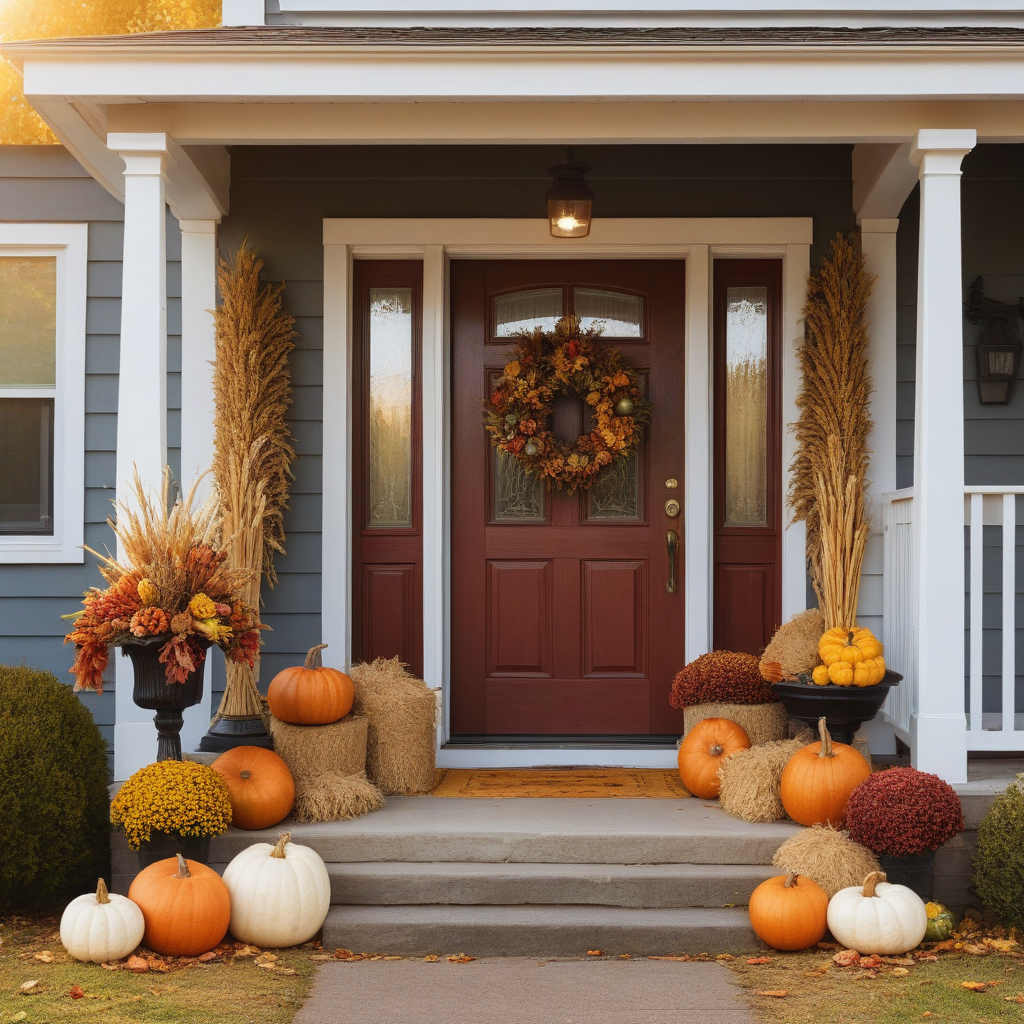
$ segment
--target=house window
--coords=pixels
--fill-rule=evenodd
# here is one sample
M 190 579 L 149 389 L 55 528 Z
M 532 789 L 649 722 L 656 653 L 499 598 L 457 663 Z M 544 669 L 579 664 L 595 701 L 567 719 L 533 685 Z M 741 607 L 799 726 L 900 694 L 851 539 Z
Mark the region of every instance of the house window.
M 87 225 L 73 224 L 0 224 L 0 562 L 82 562 L 84 483 L 84 375 Z

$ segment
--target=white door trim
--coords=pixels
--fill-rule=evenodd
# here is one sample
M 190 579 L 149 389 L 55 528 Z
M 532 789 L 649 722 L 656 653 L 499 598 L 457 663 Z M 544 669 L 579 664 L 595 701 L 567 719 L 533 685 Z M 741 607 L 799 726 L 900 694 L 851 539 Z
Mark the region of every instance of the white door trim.
M 466 219 L 324 219 L 324 256 L 322 640 L 330 645 L 324 657 L 329 664 L 347 668 L 351 653 L 352 509 L 351 505 L 352 267 L 354 259 L 423 259 L 423 478 L 424 678 L 441 689 L 442 715 L 438 732 L 439 767 L 517 767 L 587 763 L 597 766 L 672 767 L 676 758 L 672 749 L 644 747 L 449 747 L 450 556 L 449 515 L 450 485 L 450 342 L 447 266 L 452 258 L 659 258 L 687 260 L 686 352 L 685 529 L 686 658 L 690 659 L 711 648 L 711 535 L 711 286 L 713 258 L 780 257 L 784 260 L 784 321 L 786 345 L 783 372 L 783 408 L 787 422 L 795 412 L 800 311 L 803 303 L 813 225 L 812 218 L 646 218 L 597 220 L 589 238 L 569 240 L 551 238 L 546 219 Z M 805 608 L 803 529 L 795 525 L 783 533 L 783 615 Z M 784 435 L 784 487 L 793 448 L 788 431 Z

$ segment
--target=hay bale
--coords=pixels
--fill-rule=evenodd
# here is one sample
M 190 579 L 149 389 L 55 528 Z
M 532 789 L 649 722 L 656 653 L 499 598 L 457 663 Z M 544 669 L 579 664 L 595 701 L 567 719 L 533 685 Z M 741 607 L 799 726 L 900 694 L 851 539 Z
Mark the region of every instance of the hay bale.
M 404 795 L 430 792 L 433 788 L 436 763 L 436 735 L 437 703 L 435 691 L 428 688 L 425 683 L 408 672 L 399 660 L 378 658 L 371 664 L 354 665 L 350 673 L 355 685 L 355 709 L 368 717 L 369 723 L 366 769 L 369 777 L 386 795 Z
M 818 651 L 818 644 L 826 629 L 824 617 L 819 609 L 813 608 L 797 614 L 777 630 L 762 655 L 759 664 L 761 675 L 770 682 L 778 682 L 787 679 L 792 680 L 802 673 L 810 673 L 821 661 Z
M 781 779 L 784 768 L 794 753 L 806 744 L 797 738 L 770 742 L 739 751 L 724 760 L 718 771 L 720 786 L 720 807 L 733 817 L 752 822 L 773 822 L 785 816 L 781 797 Z
M 773 703 L 746 705 L 723 703 L 708 703 L 689 706 L 684 709 L 684 736 L 688 734 L 699 722 L 709 718 L 725 718 L 741 726 L 747 734 L 752 746 L 758 745 L 786 738 L 788 723 L 788 716 L 782 703 Z
M 365 716 L 350 714 L 338 722 L 313 726 L 293 725 L 271 717 L 270 728 L 276 751 L 286 762 L 295 782 L 296 797 L 293 815 L 299 822 L 321 822 L 351 819 L 384 807 L 384 797 L 367 777 L 365 770 L 369 721 Z
M 850 839 L 848 833 L 827 825 L 815 825 L 790 838 L 780 846 L 773 858 L 772 864 L 788 871 L 795 871 L 815 881 L 830 898 L 843 888 L 861 884 L 867 875 L 881 869 L 874 853 Z

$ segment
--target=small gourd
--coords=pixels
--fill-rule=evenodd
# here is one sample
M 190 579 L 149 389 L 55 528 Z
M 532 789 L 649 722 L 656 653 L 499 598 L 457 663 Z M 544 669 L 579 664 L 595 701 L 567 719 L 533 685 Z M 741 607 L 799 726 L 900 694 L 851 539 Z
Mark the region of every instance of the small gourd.
M 719 794 L 718 768 L 725 759 L 739 750 L 748 749 L 751 745 L 748 735 L 738 724 L 723 718 L 708 718 L 697 723 L 680 743 L 677 760 L 681 779 L 689 791 L 698 798 L 707 799 L 716 798 Z
M 267 698 L 271 712 L 279 721 L 301 725 L 329 724 L 339 720 L 349 713 L 354 701 L 354 684 L 349 676 L 337 669 L 323 666 L 321 652 L 329 645 L 319 644 L 310 649 L 303 665 L 285 668 L 274 677 L 268 689 Z
M 60 921 L 60 938 L 67 952 L 77 960 L 98 963 L 103 963 L 123 958 L 133 952 L 142 941 L 145 929 L 145 923 L 142 911 L 131 899 L 122 895 L 108 893 L 104 880 L 99 878 L 96 892 L 79 896 L 72 900 L 65 909 Z
M 925 941 L 934 942 L 945 941 L 951 937 L 958 921 L 955 913 L 940 903 L 934 902 L 929 902 L 925 904 L 927 919 L 926 929 L 924 937 Z
M 827 914 L 828 928 L 836 939 L 845 946 L 865 955 L 898 955 L 915 948 L 925 937 L 928 919 L 924 901 L 908 887 L 886 883 L 884 872 L 873 872 L 867 876 L 862 886 L 854 886 L 840 890 L 829 903 Z
M 818 665 L 813 669 L 812 676 L 813 682 L 817 685 L 822 686 L 826 685 L 830 682 L 829 675 L 829 670 L 827 666 L 823 665 Z
M 880 683 L 886 672 L 882 645 L 868 629 L 857 627 L 850 629 L 838 627 L 826 631 L 819 642 L 819 654 L 824 664 L 829 681 L 840 686 L 871 686 Z M 816 669 L 813 681 L 822 686 Z
M 793 951 L 805 949 L 822 940 L 825 934 L 828 895 L 810 878 L 791 872 L 765 880 L 753 892 L 749 901 L 749 912 L 752 927 L 760 939 L 777 950 Z
M 291 832 L 283 832 L 276 844 L 257 843 L 238 854 L 226 867 L 223 878 L 231 897 L 230 932 L 240 941 L 261 947 L 277 948 L 301 944 L 314 936 L 322 926 L 330 905 L 330 881 L 324 862 L 312 848 L 291 843 Z

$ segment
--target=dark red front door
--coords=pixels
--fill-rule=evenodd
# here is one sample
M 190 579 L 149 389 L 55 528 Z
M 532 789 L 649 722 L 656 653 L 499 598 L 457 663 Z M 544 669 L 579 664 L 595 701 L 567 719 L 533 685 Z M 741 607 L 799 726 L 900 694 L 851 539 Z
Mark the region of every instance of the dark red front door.
M 679 261 L 559 261 L 454 261 L 451 270 L 453 356 L 451 710 L 452 737 L 643 737 L 679 735 L 682 715 L 668 704 L 671 680 L 684 658 L 682 515 L 670 516 L 664 507 L 671 498 L 682 505 L 683 460 L 684 264 Z M 632 461 L 610 468 L 590 491 L 570 495 L 546 489 L 493 451 L 482 427 L 482 402 L 502 372 L 517 329 L 552 324 L 568 311 L 605 325 L 604 336 L 640 369 L 655 410 L 640 451 Z M 583 403 L 567 395 L 556 404 L 553 428 L 560 437 L 573 438 L 584 430 Z M 675 591 L 669 593 L 668 531 L 678 538 L 674 559 Z

